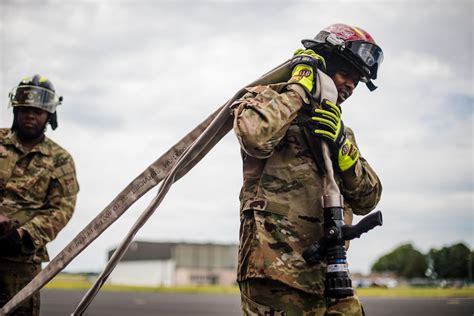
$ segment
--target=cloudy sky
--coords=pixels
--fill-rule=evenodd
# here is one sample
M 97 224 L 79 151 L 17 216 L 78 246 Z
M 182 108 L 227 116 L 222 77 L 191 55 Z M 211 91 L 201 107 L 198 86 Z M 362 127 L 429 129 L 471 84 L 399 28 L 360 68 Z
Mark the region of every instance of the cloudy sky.
M 362 84 L 343 108 L 343 121 L 355 130 L 361 151 L 379 175 L 385 188 L 378 209 L 383 211 L 384 225 L 352 242 L 348 260 L 353 271 L 368 272 L 375 259 L 403 243 L 411 242 L 422 252 L 460 242 L 473 246 L 473 12 L 472 1 L 217 1 L 102 0 L 88 1 L 35 1 L 3 0 L 0 5 L 0 127 L 10 127 L 13 113 L 7 107 L 7 94 L 23 76 L 38 73 L 51 78 L 59 94 L 64 95 L 64 104 L 58 109 L 59 129 L 46 133 L 70 152 L 75 160 L 81 189 L 75 214 L 69 224 L 49 246 L 51 256 L 55 255 L 136 176 L 243 86 L 289 58 L 304 38 L 311 38 L 321 29 L 337 21 L 359 26 L 369 31 L 384 50 L 385 59 L 379 72 L 378 89 L 371 94 Z M 136 240 L 233 243 L 238 241 L 239 215 L 238 195 L 242 180 L 239 146 L 233 133 L 229 133 L 194 170 L 173 186 L 164 202 L 137 236 Z M 138 202 L 67 267 L 66 271 L 100 271 L 106 262 L 106 251 L 115 248 L 156 192 L 156 188 Z

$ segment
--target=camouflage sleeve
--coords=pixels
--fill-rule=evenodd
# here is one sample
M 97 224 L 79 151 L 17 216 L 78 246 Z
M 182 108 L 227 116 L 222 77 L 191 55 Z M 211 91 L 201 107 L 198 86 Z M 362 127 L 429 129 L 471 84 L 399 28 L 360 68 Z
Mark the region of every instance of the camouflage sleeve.
M 75 208 L 76 200 L 79 189 L 77 181 L 74 163 L 70 156 L 64 163 L 57 167 L 53 172 L 51 181 L 48 190 L 45 207 L 44 209 L 37 212 L 38 214 L 20 228 L 29 234 L 34 250 L 44 246 L 49 242 L 55 239 L 60 230 L 64 228 L 72 216 Z
M 247 93 L 233 104 L 234 110 L 234 129 L 238 139 L 242 148 L 248 155 L 261 159 L 267 158 L 272 155 L 274 149 L 284 136 L 290 124 L 296 117 L 299 110 L 303 104 L 302 98 L 298 92 L 290 89 L 281 92 L 286 85 L 281 84 L 265 86 L 259 86 L 247 88 Z
M 342 178 L 341 193 L 343 194 L 344 198 L 351 206 L 354 214 L 361 215 L 367 214 L 374 209 L 380 200 L 382 189 L 382 185 L 377 175 L 364 158 L 360 154 L 360 158 L 354 167 L 342 173 Z M 352 143 L 358 148 L 353 131 L 349 128 L 346 129 L 347 136 Z

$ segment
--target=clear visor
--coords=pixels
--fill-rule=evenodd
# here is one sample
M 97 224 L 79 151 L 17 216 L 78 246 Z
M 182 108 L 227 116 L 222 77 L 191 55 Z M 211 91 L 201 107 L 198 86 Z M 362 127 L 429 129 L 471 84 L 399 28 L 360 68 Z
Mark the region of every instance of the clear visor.
M 371 77 L 375 79 L 378 67 L 383 61 L 383 53 L 380 47 L 374 44 L 368 42 L 362 41 L 353 41 L 351 42 L 347 42 L 345 48 L 349 50 L 352 54 L 362 61 L 363 65 L 370 69 Z
M 26 86 L 19 86 L 15 88 L 10 92 L 9 97 L 10 99 L 9 106 L 15 107 L 19 106 L 34 107 L 39 108 L 46 111 L 50 113 L 56 113 L 56 107 L 61 104 L 62 98 L 56 94 L 54 92 L 44 88 L 36 86 L 24 85 Z

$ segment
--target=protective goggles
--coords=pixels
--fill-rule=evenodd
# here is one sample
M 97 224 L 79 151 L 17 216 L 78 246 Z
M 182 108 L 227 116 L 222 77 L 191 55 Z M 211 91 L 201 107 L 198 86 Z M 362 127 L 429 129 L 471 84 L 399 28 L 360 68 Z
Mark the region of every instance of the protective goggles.
M 362 62 L 362 67 L 367 68 L 370 79 L 376 79 L 378 66 L 382 63 L 383 59 L 383 53 L 380 47 L 372 43 L 367 42 L 363 41 L 348 41 L 342 45 L 342 49 L 345 54 L 350 53 L 354 57 L 355 57 Z
M 41 87 L 28 85 L 23 86 L 19 86 L 15 88 L 10 92 L 9 97 L 9 106 L 16 107 L 18 106 L 33 107 L 39 108 L 46 111 L 50 113 L 56 113 L 56 107 L 61 104 L 63 98 L 59 96 L 52 91 Z

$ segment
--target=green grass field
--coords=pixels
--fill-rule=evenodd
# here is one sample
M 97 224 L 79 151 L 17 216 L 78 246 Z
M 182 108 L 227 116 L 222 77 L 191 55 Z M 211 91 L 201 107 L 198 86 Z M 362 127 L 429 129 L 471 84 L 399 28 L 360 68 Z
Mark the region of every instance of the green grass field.
M 425 288 L 401 287 L 388 289 L 384 288 L 364 288 L 356 289 L 356 292 L 359 297 L 474 297 L 474 288 Z M 102 290 L 107 291 L 123 291 L 146 292 L 181 293 L 189 293 L 204 294 L 208 293 L 217 294 L 238 294 L 240 290 L 236 287 L 229 287 L 211 286 L 205 285 L 201 286 L 157 287 L 131 286 L 115 285 L 105 284 Z M 60 274 L 44 287 L 50 289 L 63 289 L 67 290 L 74 289 L 89 289 L 92 284 L 86 277 L 79 275 Z

